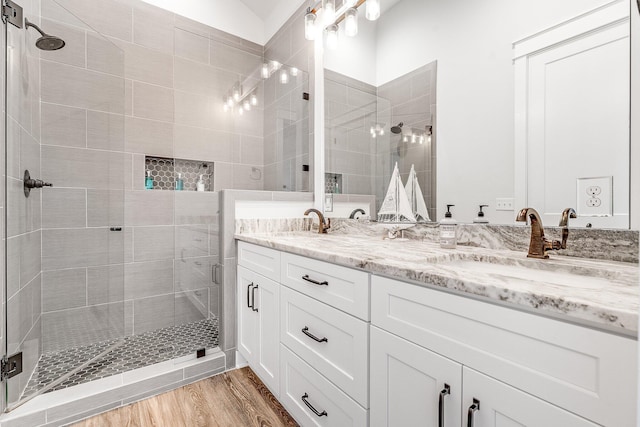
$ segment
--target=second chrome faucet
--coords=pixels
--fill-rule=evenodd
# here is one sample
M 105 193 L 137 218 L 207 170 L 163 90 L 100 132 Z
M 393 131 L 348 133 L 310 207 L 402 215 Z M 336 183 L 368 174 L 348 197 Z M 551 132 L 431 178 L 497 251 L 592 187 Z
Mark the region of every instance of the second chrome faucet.
M 568 224 L 569 218 L 576 218 L 576 211 L 572 208 L 567 208 L 563 211 L 559 225 L 562 229 L 562 241 L 550 240 L 545 237 L 544 230 L 540 216 L 536 210 L 532 208 L 525 208 L 520 210 L 515 221 L 525 222 L 529 221 L 531 225 L 531 233 L 529 249 L 527 256 L 532 258 L 549 259 L 548 250 L 555 250 L 566 249 L 568 234 Z

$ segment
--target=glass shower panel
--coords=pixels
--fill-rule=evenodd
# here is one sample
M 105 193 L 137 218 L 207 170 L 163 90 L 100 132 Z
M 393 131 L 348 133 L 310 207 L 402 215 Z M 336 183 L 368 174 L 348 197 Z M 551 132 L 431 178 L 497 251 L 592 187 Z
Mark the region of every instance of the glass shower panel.
M 124 118 L 125 92 L 123 51 L 53 0 L 37 2 L 24 1 L 24 16 L 47 33 L 63 39 L 66 45 L 58 50 L 44 50 L 37 30 L 28 26 L 21 28 L 6 24 L 6 49 L 7 89 L 5 123 L 6 152 L 4 165 L 5 191 L 5 246 L 6 274 L 4 304 L 6 318 L 4 340 L 6 355 L 22 352 L 23 371 L 5 382 L 8 408 L 12 408 L 38 394 L 71 386 L 116 373 L 108 363 L 91 364 L 97 358 L 122 344 L 125 333 L 124 304 L 125 223 L 124 210 L 124 190 L 131 187 L 131 159 L 124 154 Z M 24 190 L 27 169 L 32 179 L 40 179 L 53 186 L 33 189 L 27 195 Z

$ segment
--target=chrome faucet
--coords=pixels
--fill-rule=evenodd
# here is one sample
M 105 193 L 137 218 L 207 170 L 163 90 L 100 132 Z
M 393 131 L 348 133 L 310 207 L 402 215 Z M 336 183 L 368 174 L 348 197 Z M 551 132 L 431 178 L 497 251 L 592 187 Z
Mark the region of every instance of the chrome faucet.
M 568 228 L 569 218 L 577 218 L 577 214 L 573 208 L 566 208 L 563 212 L 558 226 L 562 227 L 562 237 L 561 248 L 566 250 L 566 245 L 568 237 L 569 232 Z
M 314 208 L 313 208 L 306 210 L 304 214 L 306 216 L 313 212 L 317 214 L 318 215 L 319 223 L 318 233 L 321 234 L 326 234 L 328 229 L 331 227 L 330 223 L 330 219 L 327 219 L 326 223 L 325 220 L 323 213 L 318 210 Z
M 546 239 L 541 219 L 537 211 L 532 208 L 524 208 L 519 211 L 515 221 L 525 222 L 530 219 L 531 229 L 531 234 L 529 250 L 527 257 L 543 259 L 548 259 L 549 257 L 547 253 L 548 250 L 557 250 L 562 249 L 562 242 L 555 240 L 550 240 Z

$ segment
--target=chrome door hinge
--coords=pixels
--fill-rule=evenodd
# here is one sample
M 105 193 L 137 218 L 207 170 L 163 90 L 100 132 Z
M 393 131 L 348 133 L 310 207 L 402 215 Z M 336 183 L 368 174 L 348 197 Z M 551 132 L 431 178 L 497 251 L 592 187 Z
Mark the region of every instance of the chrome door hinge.
M 2 381 L 15 376 L 23 372 L 22 356 L 22 352 L 19 352 L 7 357 L 6 355 L 2 357 L 1 364 L 1 377 Z
M 23 8 L 17 4 L 10 0 L 3 0 L 2 5 L 2 18 L 4 23 L 10 23 L 15 26 L 19 28 L 23 28 Z

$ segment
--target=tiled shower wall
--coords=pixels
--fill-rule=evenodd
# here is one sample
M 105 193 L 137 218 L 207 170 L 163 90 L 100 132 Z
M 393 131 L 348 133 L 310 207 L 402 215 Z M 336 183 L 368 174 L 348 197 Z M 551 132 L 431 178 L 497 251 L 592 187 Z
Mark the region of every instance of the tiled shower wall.
M 325 68 L 325 169 L 328 174 L 341 174 L 342 187 L 339 192 L 346 194 L 374 194 L 376 155 L 378 146 L 384 138 L 371 138 L 370 128 L 376 124 L 377 101 L 376 90 L 374 86 L 365 83 L 329 70 Z M 385 130 L 388 134 L 388 125 Z
M 313 117 L 313 99 L 306 100 L 302 99 L 304 91 L 309 93 L 313 83 L 314 43 L 305 39 L 303 23 L 307 5 L 305 4 L 294 13 L 291 17 L 269 41 L 265 47 L 265 59 L 273 60 L 302 71 L 296 78 L 291 78 L 289 84 L 283 85 L 279 81 L 277 72 L 264 83 L 265 97 L 264 140 L 265 190 L 278 191 L 310 191 L 313 173 L 312 158 L 313 124 L 310 118 Z M 304 170 L 304 165 L 308 166 L 308 170 Z
M 144 156 L 149 155 L 209 161 L 215 164 L 214 188 L 262 189 L 263 110 L 259 107 L 242 116 L 223 113 L 220 93 L 262 63 L 262 47 L 137 1 L 96 0 L 91 2 L 68 0 L 58 2 L 88 23 L 87 27 L 49 0 L 42 0 L 43 28 L 66 39 L 67 45 L 62 51 L 45 53 L 42 60 L 42 170 L 33 175 L 54 183 L 54 187 L 43 190 L 42 268 L 43 272 L 42 308 L 30 309 L 30 314 L 42 311 L 48 320 L 42 334 L 45 351 L 107 338 L 115 334 L 133 334 L 220 314 L 220 291 L 212 279 L 211 265 L 218 263 L 218 193 L 144 191 Z M 39 253 L 40 233 L 39 227 L 33 253 Z M 78 333 L 61 335 L 56 332 L 73 330 L 78 325 Z M 98 37 L 90 28 L 98 29 L 107 38 Z M 109 230 L 121 225 L 122 231 Z M 83 332 L 79 326 L 91 326 Z
M 8 381 L 9 401 L 15 400 L 27 381 L 40 355 L 41 293 L 41 264 L 40 251 L 42 235 L 41 226 L 41 205 L 40 190 L 35 190 L 29 199 L 24 196 L 22 181 L 24 169 L 29 169 L 32 176 L 38 178 L 40 174 L 40 112 L 39 103 L 40 93 L 39 52 L 33 43 L 40 36 L 8 25 L 8 56 L 2 55 L 3 66 L 7 59 L 8 78 L 11 83 L 8 87 L 7 132 L 7 158 L 9 167 L 6 172 L 8 209 L 7 236 L 8 263 L 7 268 L 7 314 L 10 327 L 3 338 L 7 341 L 9 354 L 23 350 L 23 370 L 28 373 L 14 377 Z M 26 16 L 34 22 L 39 22 L 39 1 L 25 1 L 23 5 Z M 3 33 L 1 43 L 5 42 Z
M 343 182 L 342 194 L 374 194 L 379 208 L 388 187 L 392 171 L 396 162 L 405 184 L 412 164 L 415 169 L 431 219 L 435 221 L 436 165 L 436 62 L 432 62 L 377 88 L 368 84 L 329 70 L 325 70 L 325 110 L 326 115 L 325 160 L 327 173 L 340 174 Z M 424 129 L 428 125 L 433 125 L 432 144 L 404 143 L 400 135 L 391 133 L 390 128 L 401 122 L 405 123 L 403 129 Z M 384 129 L 384 134 L 372 139 L 370 128 L 377 125 Z
M 388 123 L 392 126 L 404 122 L 404 129 L 411 128 L 424 130 L 427 125 L 433 126 L 432 142 L 423 144 L 403 142 L 400 136 L 387 132 L 388 138 L 381 139 L 378 151 L 376 191 L 378 196 L 377 200 L 381 202 L 389 183 L 394 164 L 397 160 L 400 174 L 405 184 L 413 163 L 431 220 L 436 221 L 436 143 L 437 137 L 436 114 L 436 85 L 437 63 L 432 62 L 382 85 L 377 88 L 378 102 L 378 120 Z

